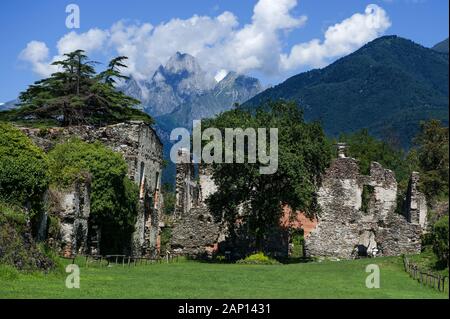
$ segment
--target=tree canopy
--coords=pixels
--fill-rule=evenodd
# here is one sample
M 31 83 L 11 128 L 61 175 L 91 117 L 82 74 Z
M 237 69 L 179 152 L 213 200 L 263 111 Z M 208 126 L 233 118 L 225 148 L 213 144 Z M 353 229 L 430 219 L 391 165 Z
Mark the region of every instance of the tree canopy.
M 18 129 L 9 124 L 4 124 L 0 123 L 0 201 L 20 205 L 30 204 L 33 209 L 33 204 L 40 203 L 43 195 L 49 183 L 48 168 L 49 163 L 46 155 L 43 151 L 33 144 L 29 138 Z
M 149 116 L 133 107 L 141 102 L 128 96 L 116 89 L 117 79 L 128 79 L 121 73 L 121 69 L 126 68 L 125 61 L 128 57 L 122 56 L 116 57 L 110 61 L 106 70 L 97 74 L 94 66 L 100 63 L 88 59 L 83 50 L 78 50 L 65 54 L 63 59 L 51 64 L 58 67 L 58 71 L 54 73 L 48 78 L 37 81 L 26 90 L 20 94 L 20 109 L 6 112 L 1 116 L 9 120 L 24 120 L 29 121 L 50 120 L 56 122 L 60 122 L 63 126 L 89 124 L 107 124 L 132 119 L 142 119 L 150 124 L 152 120 Z
M 417 161 L 419 170 L 421 173 L 421 180 L 422 188 L 429 200 L 437 198 L 443 198 L 448 200 L 449 190 L 449 128 L 442 125 L 439 120 L 429 120 L 431 121 L 421 123 L 421 128 L 419 133 L 414 140 L 416 161 Z
M 369 175 L 370 165 L 373 161 L 378 162 L 384 167 L 394 171 L 398 180 L 405 189 L 411 172 L 414 168 L 414 162 L 408 161 L 408 155 L 401 149 L 395 147 L 384 141 L 377 139 L 369 134 L 367 128 L 353 133 L 341 134 L 338 141 L 347 143 L 348 148 L 347 150 L 348 156 L 358 159 L 361 173 Z
M 215 127 L 224 132 L 225 128 L 240 128 L 244 130 L 248 128 L 278 128 L 278 170 L 273 174 L 260 174 L 259 169 L 262 164 L 258 158 L 257 163 L 250 163 L 236 164 L 216 163 L 212 164 L 213 178 L 218 188 L 217 192 L 210 196 L 207 202 L 213 212 L 217 216 L 222 216 L 231 230 L 235 226 L 236 220 L 241 219 L 255 237 L 258 249 L 262 249 L 262 244 L 271 227 L 277 224 L 281 216 L 283 205 L 289 205 L 294 210 L 301 210 L 310 216 L 317 214 L 316 192 L 321 175 L 330 162 L 332 152 L 330 145 L 319 123 L 305 123 L 302 115 L 295 103 L 278 102 L 265 105 L 253 113 L 238 108 L 224 113 L 213 119 L 202 121 L 202 128 Z M 244 155 L 248 160 L 248 154 Z M 246 145 L 248 150 L 248 139 Z

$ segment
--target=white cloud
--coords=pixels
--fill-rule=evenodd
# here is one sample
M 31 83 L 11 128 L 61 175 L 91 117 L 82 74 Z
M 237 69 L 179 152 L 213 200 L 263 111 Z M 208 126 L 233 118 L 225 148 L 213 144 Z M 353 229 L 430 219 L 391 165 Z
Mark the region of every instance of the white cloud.
M 155 26 L 149 23 L 128 23 L 120 20 L 107 30 L 92 29 L 84 33 L 69 32 L 57 42 L 57 54 L 49 59 L 49 49 L 43 42 L 31 41 L 21 55 L 22 59 L 30 62 L 34 71 L 42 76 L 49 75 L 48 63 L 57 59 L 63 54 L 76 49 L 85 49 L 89 55 L 93 52 L 102 52 L 109 56 L 115 54 L 129 56 L 127 72 L 139 79 L 149 78 L 158 66 L 165 63 L 177 51 L 190 54 L 197 57 L 203 68 L 209 70 L 212 76 L 225 74 L 222 70 L 231 70 L 243 73 L 254 71 L 263 73 L 270 77 L 291 73 L 302 68 L 322 66 L 336 58 L 349 53 L 382 34 L 390 25 L 389 17 L 381 7 L 374 5 L 369 5 L 364 13 L 357 13 L 345 20 L 331 27 L 325 32 L 323 40 L 317 39 L 294 45 L 288 52 L 284 51 L 286 37 L 289 31 L 303 26 L 307 20 L 307 16 L 294 16 L 291 11 L 297 6 L 297 0 L 259 0 L 254 9 L 251 22 L 245 25 L 240 25 L 237 18 L 233 13 L 226 11 L 215 17 L 195 15 L 187 19 L 173 19 Z
M 224 69 L 222 69 L 218 71 L 214 78 L 216 82 L 220 82 L 222 80 L 228 75 L 228 71 Z
M 49 50 L 47 46 L 44 42 L 36 41 L 32 41 L 27 44 L 25 49 L 20 53 L 19 58 L 22 60 L 29 62 L 32 66 L 33 71 L 41 76 L 46 77 L 50 76 L 56 69 L 56 67 L 51 65 L 49 61 L 48 62 L 49 56 Z
M 59 55 L 70 52 L 80 49 L 90 53 L 103 48 L 106 41 L 108 37 L 108 31 L 104 31 L 96 28 L 92 29 L 85 33 L 79 34 L 73 31 L 65 35 L 58 41 L 57 46 L 58 51 Z
M 368 42 L 383 34 L 391 25 L 389 18 L 384 10 L 380 7 L 376 5 L 368 5 L 364 14 L 358 13 L 343 21 L 328 28 L 325 34 L 325 38 L 322 42 L 318 39 L 314 39 L 309 42 L 296 45 L 292 48 L 290 54 L 281 54 L 281 67 L 285 70 L 290 70 L 306 65 L 316 67 L 320 67 L 326 65 L 331 59 L 339 57 L 352 52 Z

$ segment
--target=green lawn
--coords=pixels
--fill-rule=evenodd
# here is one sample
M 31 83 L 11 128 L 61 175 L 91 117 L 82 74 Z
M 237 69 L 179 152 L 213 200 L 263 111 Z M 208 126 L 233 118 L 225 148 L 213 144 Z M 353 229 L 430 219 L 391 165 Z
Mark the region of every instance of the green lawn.
M 448 298 L 448 295 L 426 287 L 421 286 L 404 272 L 401 259 L 396 257 L 334 262 L 330 261 L 283 265 L 258 265 L 212 264 L 189 261 L 181 261 L 177 263 L 145 265 L 131 267 L 116 265 L 109 267 L 81 267 L 81 289 L 69 289 L 65 287 L 65 272 L 56 272 L 48 275 L 38 274 L 18 274 L 0 266 L 0 298 L 421 298 Z M 378 290 L 365 288 L 365 281 L 368 274 L 365 270 L 366 264 L 375 263 L 381 268 L 381 286 Z

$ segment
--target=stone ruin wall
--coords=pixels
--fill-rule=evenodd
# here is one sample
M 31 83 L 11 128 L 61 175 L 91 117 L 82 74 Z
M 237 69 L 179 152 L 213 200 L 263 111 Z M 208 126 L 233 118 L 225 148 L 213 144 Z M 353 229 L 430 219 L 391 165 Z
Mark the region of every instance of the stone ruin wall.
M 289 252 L 289 238 L 287 230 L 303 228 L 305 232 L 304 252 L 306 256 L 329 257 L 348 259 L 371 253 L 375 247 L 379 255 L 392 256 L 404 253 L 420 253 L 421 245 L 420 238 L 426 227 L 427 206 L 424 195 L 417 190 L 418 174 L 412 173 L 409 189 L 405 199 L 405 209 L 402 216 L 397 210 L 398 189 L 395 175 L 391 170 L 385 169 L 378 163 L 372 162 L 369 176 L 361 174 L 357 160 L 344 156 L 344 147 L 341 147 L 339 157 L 335 159 L 323 177 L 322 184 L 318 192 L 318 202 L 321 208 L 320 216 L 310 219 L 300 212 L 295 212 L 295 218 L 290 218 L 292 211 L 286 206 L 280 222 L 280 228 L 271 235 L 266 245 L 269 250 L 275 250 L 277 256 L 286 256 Z M 199 169 L 198 183 L 194 181 L 193 166 L 189 161 L 188 164 L 177 164 L 177 221 L 174 226 L 171 245 L 173 252 L 206 255 L 225 249 L 239 252 L 251 248 L 250 240 L 227 240 L 227 231 L 217 222 L 212 219 L 204 200 L 218 189 L 211 178 L 211 172 L 204 166 Z M 363 193 L 368 192 L 367 198 L 363 204 Z M 187 156 L 184 152 L 178 156 Z
M 347 259 L 363 255 L 370 255 L 376 248 L 380 255 L 393 256 L 405 253 L 420 253 L 421 245 L 420 237 L 425 227 L 425 223 L 414 222 L 397 212 L 397 183 L 393 172 L 383 168 L 380 164 L 375 162 L 370 165 L 370 176 L 360 175 L 358 161 L 352 158 L 340 157 L 334 161 L 323 177 L 323 181 L 318 193 L 318 200 L 321 210 L 318 219 L 318 224 L 305 241 L 305 251 L 307 256 L 314 256 L 331 257 Z M 407 205 L 407 212 L 410 198 L 416 196 L 423 198 L 415 187 L 413 192 L 409 192 L 405 201 Z M 363 196 L 364 188 L 371 189 L 364 210 L 363 206 Z M 413 212 L 426 217 L 426 202 L 422 209 Z M 411 184 L 416 185 L 417 181 L 413 176 Z
M 175 220 L 172 230 L 172 237 L 170 243 L 170 251 L 177 254 L 189 255 L 193 257 L 209 257 L 218 250 L 219 242 L 223 240 L 222 229 L 221 224 L 214 219 L 214 217 L 207 208 L 205 201 L 209 195 L 216 191 L 216 187 L 211 178 L 210 171 L 204 166 L 200 166 L 197 179 L 195 176 L 195 168 L 189 153 L 187 150 L 181 149 L 178 152 L 176 173 L 176 200 L 174 216 Z
M 162 153 L 162 144 L 155 132 L 151 127 L 140 121 L 131 121 L 102 127 L 84 126 L 77 126 L 45 130 L 22 128 L 22 131 L 32 139 L 34 143 L 47 152 L 57 144 L 66 141 L 71 138 L 76 137 L 87 142 L 99 141 L 114 151 L 122 154 L 128 166 L 128 177 L 140 187 L 139 211 L 132 240 L 131 255 L 140 256 L 144 255 L 154 257 L 158 254 L 159 233 L 159 220 L 162 204 L 162 196 L 160 192 L 162 166 L 163 162 Z M 87 242 L 94 242 L 95 246 L 84 250 L 90 253 L 101 253 L 98 249 L 98 242 L 101 236 L 98 231 L 88 234 L 87 229 L 96 229 L 96 225 L 87 226 L 88 218 L 89 196 L 79 191 L 80 185 L 76 184 L 70 190 L 57 190 L 60 194 L 59 198 L 60 216 L 62 224 L 62 234 L 64 254 L 79 252 L 79 248 L 74 241 L 78 227 L 82 224 L 83 241 L 84 248 Z M 79 206 L 79 202 L 84 203 L 83 210 Z M 83 185 L 84 189 L 89 189 L 89 185 Z M 82 215 L 79 211 L 85 211 Z

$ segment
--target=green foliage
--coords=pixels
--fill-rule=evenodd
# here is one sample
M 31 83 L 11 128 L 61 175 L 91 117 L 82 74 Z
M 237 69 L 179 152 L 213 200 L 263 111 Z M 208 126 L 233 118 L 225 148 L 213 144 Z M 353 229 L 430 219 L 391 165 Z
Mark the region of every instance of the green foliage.
M 165 254 L 169 246 L 172 236 L 172 232 L 171 228 L 167 227 L 166 227 L 162 229 L 161 234 L 160 246 L 161 248 L 161 254 Z
M 27 218 L 27 214 L 21 209 L 12 205 L 0 202 L 0 224 L 7 223 L 13 224 L 13 225 L 24 227 L 26 226 Z
M 304 233 L 303 229 L 297 230 L 296 228 L 295 230 L 291 230 L 291 232 L 290 236 L 292 239 L 292 246 L 293 244 L 292 251 L 290 257 L 295 258 L 303 257 L 304 253 L 303 251 L 304 243 Z
M 11 125 L 0 123 L 0 200 L 10 203 L 21 205 L 29 204 L 31 209 L 36 208 L 41 200 L 41 197 L 47 188 L 49 182 L 48 169 L 48 160 L 44 152 L 34 145 L 28 137 L 20 131 Z
M 105 244 L 104 251 L 121 252 L 128 243 L 129 236 L 133 230 L 136 219 L 137 211 L 138 188 L 127 176 L 127 166 L 121 155 L 105 147 L 99 142 L 90 144 L 74 138 L 66 143 L 57 145 L 49 154 L 50 162 L 50 171 L 52 182 L 59 186 L 70 187 L 75 181 L 91 180 L 91 215 L 94 222 L 102 227 L 102 244 Z
M 407 256 L 410 261 L 415 264 L 421 269 L 425 271 L 430 271 L 434 273 L 437 273 L 443 276 L 449 276 L 448 266 L 439 261 L 438 257 L 433 251 L 433 246 L 425 246 L 420 254 L 411 255 Z
M 448 198 L 449 192 L 449 131 L 448 127 L 443 126 L 441 122 L 437 120 L 430 120 L 432 121 L 422 123 L 420 132 L 415 139 L 416 150 L 414 154 L 416 158 L 421 175 L 420 178 L 422 189 L 426 195 L 428 200 L 443 198 Z
M 164 203 L 164 214 L 168 215 L 172 215 L 174 213 L 176 200 L 176 195 L 172 188 L 170 184 L 166 183 L 163 186 L 162 191 Z
M 12 266 L 4 264 L 0 264 L 0 280 L 7 280 L 11 281 L 16 280 L 19 278 L 19 271 L 15 268 Z
M 23 223 L 22 217 L 26 214 L 19 210 L 14 214 L 11 212 L 6 212 L 3 205 L 0 211 L 0 265 L 8 265 L 17 269 L 27 271 L 44 270 L 48 270 L 54 267 L 54 264 L 52 260 L 38 249 L 31 236 L 30 230 Z
M 248 151 L 245 155 L 246 159 L 245 164 L 213 164 L 213 178 L 219 190 L 208 198 L 208 204 L 215 215 L 220 218 L 223 214 L 228 225 L 232 230 L 239 213 L 239 206 L 243 207 L 245 212 L 244 220 L 255 237 L 257 246 L 261 245 L 270 228 L 277 223 L 281 215 L 281 208 L 280 203 L 289 205 L 294 211 L 300 210 L 311 216 L 318 212 L 315 194 L 320 176 L 328 166 L 331 158 L 331 146 L 324 134 L 320 125 L 316 122 L 308 124 L 304 122 L 302 115 L 294 103 L 271 103 L 251 113 L 241 109 L 236 109 L 223 113 L 214 119 L 202 122 L 202 128 L 214 127 L 220 129 L 223 137 L 225 128 L 252 128 L 256 129 L 261 128 L 278 128 L 278 170 L 273 174 L 260 174 L 259 169 L 263 165 L 258 159 L 256 163 L 248 163 Z
M 364 129 L 354 133 L 342 134 L 339 139 L 340 142 L 345 142 L 348 146 L 348 156 L 358 159 L 361 173 L 367 175 L 370 173 L 370 166 L 371 162 L 378 162 L 384 167 L 393 170 L 396 174 L 396 178 L 406 184 L 409 178 L 411 168 L 410 167 L 405 159 L 405 155 L 403 151 L 395 148 L 382 140 L 377 139 L 370 135 L 368 129 Z
M 262 252 L 260 252 L 251 255 L 243 259 L 239 260 L 235 263 L 240 264 L 241 264 L 270 265 L 276 265 L 280 264 L 279 262 L 267 256 Z
M 139 104 L 138 100 L 132 98 L 117 90 L 114 86 L 116 78 L 123 79 L 128 78 L 121 74 L 120 69 L 126 67 L 123 61 L 128 58 L 122 56 L 113 59 L 104 72 L 97 74 L 93 66 L 98 63 L 88 59 L 83 50 L 78 50 L 65 54 L 62 60 L 52 63 L 59 67 L 59 71 L 54 73 L 50 77 L 36 82 L 20 95 L 20 109 L 0 113 L 0 120 L 37 123 L 49 121 L 53 123 L 61 122 L 63 126 L 72 125 L 91 124 L 102 125 L 134 119 L 139 119 L 151 124 L 152 120 L 150 116 L 132 107 Z
M 371 201 L 372 200 L 375 189 L 373 186 L 369 185 L 364 185 L 363 188 L 362 196 L 361 211 L 367 214 L 369 213 L 368 209 Z
M 395 36 L 388 36 L 377 39 L 351 54 L 322 69 L 313 70 L 291 77 L 283 83 L 268 89 L 247 102 L 242 107 L 253 108 L 267 101 L 275 101 L 280 99 L 298 101 L 300 106 L 305 107 L 305 120 L 320 120 L 327 134 L 337 136 L 343 132 L 353 132 L 365 128 L 369 128 L 370 133 L 377 137 L 397 141 L 403 147 L 409 147 L 413 138 L 418 131 L 420 121 L 436 118 L 448 124 L 449 110 L 449 56 Z
M 434 224 L 433 229 L 433 251 L 436 255 L 441 266 L 448 267 L 449 265 L 449 216 L 445 215 Z

